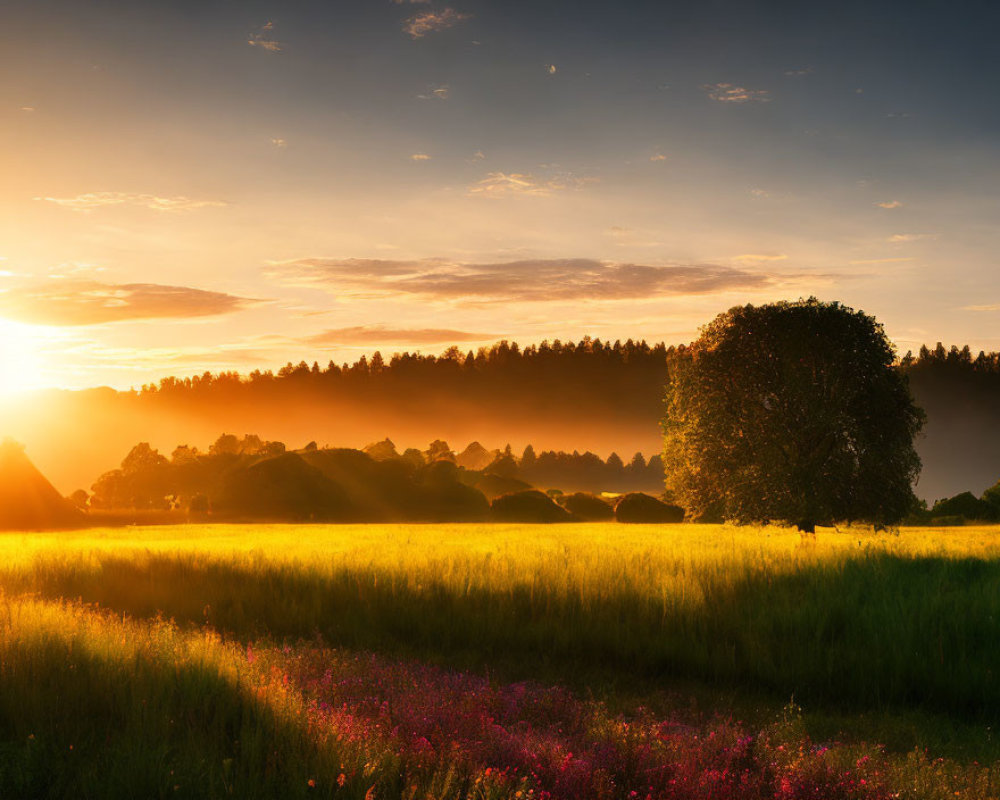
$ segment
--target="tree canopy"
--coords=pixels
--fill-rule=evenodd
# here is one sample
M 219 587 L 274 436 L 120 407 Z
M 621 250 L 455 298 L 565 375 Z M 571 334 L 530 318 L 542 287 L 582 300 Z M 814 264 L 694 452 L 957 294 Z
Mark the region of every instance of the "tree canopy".
M 905 378 L 895 367 L 894 349 L 876 319 L 840 304 L 808 300 L 731 308 L 705 327 L 700 338 L 674 366 L 667 389 L 663 457 L 667 486 L 694 516 L 717 516 L 741 523 L 789 522 L 808 532 L 818 524 L 839 521 L 865 521 L 881 526 L 898 523 L 914 505 L 912 486 L 921 466 L 912 442 L 923 423 L 923 412 L 914 404 Z

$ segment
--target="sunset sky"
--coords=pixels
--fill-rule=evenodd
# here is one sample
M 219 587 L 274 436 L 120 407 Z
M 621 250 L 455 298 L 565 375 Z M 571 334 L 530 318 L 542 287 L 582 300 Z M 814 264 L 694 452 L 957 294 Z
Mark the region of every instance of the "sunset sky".
M 815 295 L 874 313 L 902 350 L 942 341 L 1000 350 L 1000 55 L 997 5 L 989 2 L 767 2 L 688 0 L 602 3 L 478 0 L 325 0 L 321 2 L 24 1 L 4 4 L 0 109 L 0 379 L 7 388 L 133 386 L 168 374 L 278 367 L 288 361 L 354 361 L 362 352 L 479 347 L 504 337 L 524 343 L 585 336 L 690 342 L 700 325 L 734 304 Z

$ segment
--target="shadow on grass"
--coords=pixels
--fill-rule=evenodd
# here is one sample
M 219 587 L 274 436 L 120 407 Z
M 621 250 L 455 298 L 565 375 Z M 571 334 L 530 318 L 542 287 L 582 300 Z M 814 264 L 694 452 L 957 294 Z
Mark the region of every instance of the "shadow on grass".
M 313 777 L 324 794 L 336 791 L 335 777 L 350 758 L 311 738 L 303 720 L 285 712 L 279 696 L 277 706 L 266 685 L 234 674 L 232 668 L 211 663 L 225 647 L 213 639 L 203 644 L 204 658 L 190 652 L 190 641 L 169 625 L 105 621 L 92 611 L 53 604 L 16 600 L 3 602 L 3 640 L 0 644 L 0 796 L 22 798 L 146 798 L 169 797 L 205 798 L 229 796 L 258 798 L 318 796 L 308 782 Z M 358 780 L 341 789 L 338 797 L 364 797 L 368 784 Z
M 584 593 L 511 584 L 500 590 L 425 578 L 420 584 L 388 569 L 339 568 L 326 571 L 274 562 L 240 562 L 187 555 L 100 556 L 86 562 L 46 558 L 26 571 L 12 571 L 1 578 L 8 591 L 35 592 L 44 597 L 77 599 L 138 617 L 166 616 L 182 623 L 206 624 L 245 640 L 323 637 L 331 645 L 416 657 L 469 669 L 506 671 L 511 677 L 558 673 L 571 683 L 575 675 L 599 674 L 614 680 L 684 678 L 768 693 L 780 699 L 842 710 L 919 709 L 977 721 L 994 721 L 1000 714 L 1000 684 L 993 673 L 1000 661 L 1000 561 L 872 554 L 832 564 L 813 564 L 783 575 L 759 571 L 704 582 L 698 604 L 668 603 L 650 593 L 624 587 L 598 600 Z

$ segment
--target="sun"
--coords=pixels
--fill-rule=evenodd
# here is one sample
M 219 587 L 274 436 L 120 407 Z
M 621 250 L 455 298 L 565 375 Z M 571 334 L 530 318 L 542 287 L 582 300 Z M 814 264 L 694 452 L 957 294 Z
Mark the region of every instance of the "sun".
M 38 389 L 43 386 L 43 357 L 40 346 L 43 336 L 38 326 L 19 323 L 0 318 L 0 397 L 5 397 Z

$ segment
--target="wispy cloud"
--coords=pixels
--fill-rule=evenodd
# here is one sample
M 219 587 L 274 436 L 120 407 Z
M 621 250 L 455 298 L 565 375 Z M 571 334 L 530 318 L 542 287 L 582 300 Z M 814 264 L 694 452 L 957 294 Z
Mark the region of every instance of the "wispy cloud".
M 661 162 L 667 160 L 667 156 L 660 153 L 658 153 L 651 156 L 649 160 L 653 162 Z
M 812 67 L 808 67 L 788 70 L 783 74 L 790 77 L 802 77 L 810 74 L 814 71 Z
M 470 15 L 458 12 L 451 8 L 444 8 L 438 11 L 431 10 L 419 13 L 409 19 L 405 22 L 403 30 L 415 39 L 421 38 L 429 33 L 445 30 L 470 17 Z
M 306 339 L 306 343 L 321 346 L 384 345 L 412 345 L 494 341 L 502 337 L 496 334 L 432 328 L 394 328 L 381 325 L 364 325 L 366 326 L 347 327 L 327 330 Z
M 556 65 L 552 64 L 546 64 L 545 67 L 547 74 L 553 75 L 557 73 L 557 69 Z
M 129 284 L 111 284 L 90 280 L 50 278 L 46 280 L 0 292 L 0 316 L 20 321 L 55 326 L 89 325 L 130 320 L 204 317 L 230 313 L 243 309 L 260 302 L 224 293 L 180 286 L 141 283 Z
M 271 277 L 292 285 L 317 287 L 345 296 L 417 295 L 442 300 L 471 300 L 482 302 L 597 300 L 624 300 L 664 296 L 705 294 L 741 289 L 762 289 L 804 276 L 781 276 L 716 264 L 684 264 L 650 265 L 601 261 L 593 259 L 539 259 L 482 264 L 443 259 L 427 259 L 408 261 L 360 259 L 309 258 L 270 264 L 267 271 Z
M 765 199 L 770 198 L 771 194 L 767 190 L 760 188 L 752 188 L 749 193 L 754 197 L 758 199 Z
M 880 264 L 901 262 L 905 262 L 915 260 L 911 257 L 897 257 L 893 258 L 883 258 L 871 259 L 853 260 L 848 263 L 855 265 Z
M 287 147 L 287 140 L 283 138 L 279 137 L 273 137 L 269 139 L 271 145 L 277 148 L 282 149 Z
M 890 236 L 886 241 L 893 243 L 908 243 L 926 239 L 931 239 L 936 238 L 936 234 L 916 233 L 898 233 Z
M 884 201 L 875 203 L 875 205 L 883 209 L 894 209 L 902 207 L 903 203 L 897 200 L 892 200 L 890 201 Z
M 158 211 L 175 212 L 183 212 L 201 208 L 227 206 L 224 201 L 195 199 L 184 196 L 166 197 L 143 193 L 113 192 L 93 192 L 65 198 L 51 197 L 38 197 L 34 199 L 48 202 L 77 211 L 88 211 L 109 206 L 128 205 L 140 206 Z
M 490 172 L 485 177 L 468 187 L 468 193 L 475 196 L 490 197 L 500 197 L 513 195 L 536 196 L 547 196 L 557 192 L 573 189 L 579 189 L 589 183 L 595 182 L 593 178 L 582 178 L 567 174 L 542 178 L 526 173 Z
M 977 312 L 993 312 L 1000 311 L 1000 304 L 988 304 L 984 305 L 973 305 L 961 307 L 961 310 Z
M 703 84 L 702 89 L 707 92 L 709 97 L 714 100 L 727 103 L 768 102 L 770 99 L 768 90 L 753 90 L 727 83 Z
M 741 254 L 733 257 L 733 261 L 740 264 L 757 264 L 770 262 L 787 260 L 788 255 L 780 252 L 775 254 Z
M 436 87 L 431 87 L 427 92 L 416 95 L 418 99 L 427 100 L 447 100 L 450 92 L 448 85 L 441 85 Z
M 283 48 L 283 44 L 273 39 L 272 34 L 274 27 L 273 21 L 269 21 L 255 31 L 250 33 L 247 41 L 249 45 L 257 47 L 269 52 L 280 52 Z
M 424 153 L 415 153 L 410 156 L 411 161 L 426 161 L 431 160 L 432 157 L 428 154 Z

